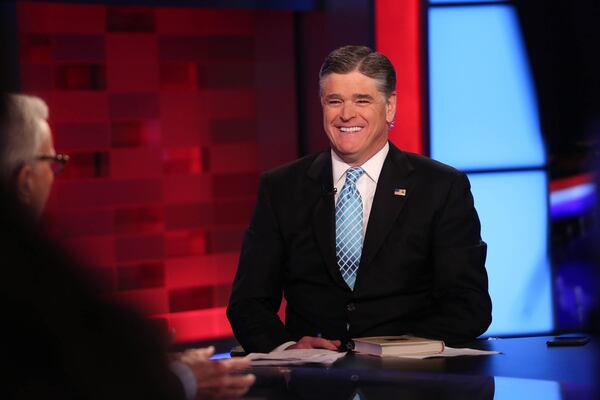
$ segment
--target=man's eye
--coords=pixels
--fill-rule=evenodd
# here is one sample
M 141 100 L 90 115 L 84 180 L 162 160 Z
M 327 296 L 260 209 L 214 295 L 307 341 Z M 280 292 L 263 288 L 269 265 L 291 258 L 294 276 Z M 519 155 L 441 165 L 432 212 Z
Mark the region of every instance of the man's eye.
M 327 103 L 329 105 L 337 105 L 341 104 L 341 100 L 335 99 L 330 99 L 332 100 L 328 100 Z
M 370 101 L 366 99 L 361 99 L 356 102 L 361 105 L 365 105 L 370 104 Z

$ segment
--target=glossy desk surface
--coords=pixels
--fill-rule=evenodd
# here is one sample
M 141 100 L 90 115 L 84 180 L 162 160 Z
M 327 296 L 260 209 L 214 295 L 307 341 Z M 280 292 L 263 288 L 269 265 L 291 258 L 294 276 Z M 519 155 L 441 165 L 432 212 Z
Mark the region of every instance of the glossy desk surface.
M 354 354 L 350 354 L 328 367 L 310 365 L 287 367 L 252 367 L 253 371 L 257 376 L 257 382 L 246 398 L 335 399 L 386 399 L 390 398 L 421 399 L 448 399 L 452 398 L 479 399 L 600 399 L 599 381 L 600 375 L 600 340 L 594 337 L 586 346 L 570 347 L 546 347 L 546 341 L 552 337 L 528 337 L 477 341 L 464 345 L 466 347 L 500 351 L 499 355 L 416 360 L 397 358 L 383 358 Z

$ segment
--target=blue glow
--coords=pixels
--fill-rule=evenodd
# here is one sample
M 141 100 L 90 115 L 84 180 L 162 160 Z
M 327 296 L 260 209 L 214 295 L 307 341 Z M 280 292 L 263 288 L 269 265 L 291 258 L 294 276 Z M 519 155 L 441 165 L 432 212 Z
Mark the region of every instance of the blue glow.
M 494 377 L 494 400 L 529 400 L 533 399 L 558 400 L 562 399 L 560 382 L 539 380 L 498 377 Z
M 596 206 L 596 186 L 592 183 L 587 183 L 552 192 L 550 196 L 551 216 L 554 219 L 559 219 L 569 217 L 573 217 L 581 215 L 590 210 Z
M 429 9 L 429 45 L 431 153 L 432 157 L 461 169 L 471 170 L 516 167 L 537 167 L 545 164 L 545 155 L 539 123 L 535 93 L 516 15 L 512 5 L 492 5 L 461 7 L 433 7 Z
M 481 220 L 483 240 L 489 245 L 486 266 L 489 278 L 489 289 L 493 304 L 493 322 L 485 335 L 490 336 L 513 334 L 543 333 L 552 331 L 553 325 L 550 261 L 548 256 L 547 239 L 548 220 L 547 209 L 547 180 L 545 171 L 530 171 L 526 172 L 513 172 L 474 174 L 469 175 L 476 206 Z
M 209 358 L 212 360 L 225 359 L 227 359 L 231 358 L 231 357 L 229 352 L 226 353 L 219 353 L 215 354 Z
M 556 265 L 555 272 L 555 285 L 556 313 L 557 322 L 561 327 L 569 329 L 580 329 L 585 325 L 587 317 L 592 310 L 594 306 L 599 304 L 596 295 L 600 286 L 595 276 L 596 267 L 593 262 L 583 261 L 571 261 Z
M 555 191 L 550 195 L 550 199 L 551 205 L 556 205 L 560 204 L 581 198 L 591 196 L 595 196 L 595 185 L 592 183 L 587 183 L 583 184 L 577 185 L 564 189 Z

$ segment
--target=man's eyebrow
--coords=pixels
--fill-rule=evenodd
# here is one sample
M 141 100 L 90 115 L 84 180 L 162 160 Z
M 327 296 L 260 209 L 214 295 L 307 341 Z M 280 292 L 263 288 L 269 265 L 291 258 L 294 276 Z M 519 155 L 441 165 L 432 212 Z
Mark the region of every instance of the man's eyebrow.
M 357 100 L 372 100 L 374 99 L 371 95 L 367 94 L 357 94 L 353 95 L 353 98 Z
M 341 95 L 336 93 L 331 93 L 333 94 L 330 94 L 326 96 L 325 95 L 325 99 L 340 99 L 342 96 Z

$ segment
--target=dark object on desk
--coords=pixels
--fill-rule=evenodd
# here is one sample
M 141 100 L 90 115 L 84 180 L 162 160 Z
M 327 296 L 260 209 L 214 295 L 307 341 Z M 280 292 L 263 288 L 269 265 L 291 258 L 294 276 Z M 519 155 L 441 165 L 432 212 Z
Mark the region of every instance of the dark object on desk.
M 244 350 L 244 348 L 243 347 L 238 345 L 230 349 L 230 356 L 233 357 L 243 357 L 249 354 Z
M 343 341 L 338 349 L 338 351 L 343 352 L 350 351 L 354 351 L 355 347 L 355 344 L 353 340 L 351 339 L 350 339 L 346 341 Z
M 590 341 L 589 337 L 585 336 L 557 336 L 550 340 L 546 341 L 547 346 L 551 347 L 570 346 L 581 346 L 586 344 Z

